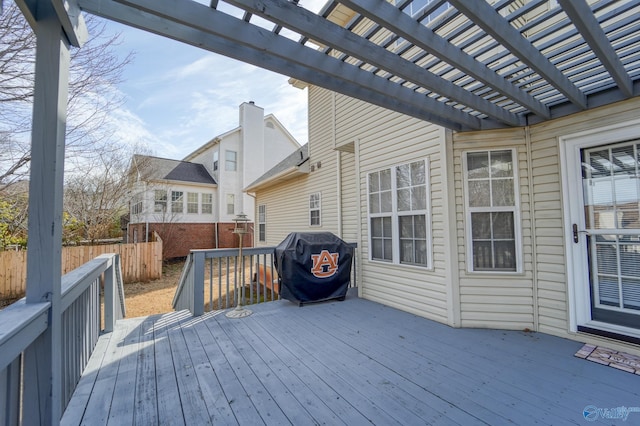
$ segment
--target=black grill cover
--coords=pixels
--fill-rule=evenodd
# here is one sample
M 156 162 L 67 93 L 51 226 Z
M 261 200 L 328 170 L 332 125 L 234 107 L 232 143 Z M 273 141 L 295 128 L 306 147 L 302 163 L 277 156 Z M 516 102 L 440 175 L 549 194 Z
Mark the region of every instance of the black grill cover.
M 323 301 L 333 299 L 344 299 L 350 282 L 351 266 L 354 249 L 338 237 L 329 232 L 295 232 L 290 234 L 276 247 L 274 261 L 280 280 L 280 296 L 286 299 L 301 305 L 305 303 Z

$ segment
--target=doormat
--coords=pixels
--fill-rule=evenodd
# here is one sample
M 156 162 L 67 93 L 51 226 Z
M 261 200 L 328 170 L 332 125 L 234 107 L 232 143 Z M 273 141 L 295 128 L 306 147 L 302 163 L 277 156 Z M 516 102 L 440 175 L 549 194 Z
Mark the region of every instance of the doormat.
M 574 355 L 577 357 L 612 367 L 628 372 L 640 375 L 640 357 L 622 352 L 588 344 L 586 344 Z

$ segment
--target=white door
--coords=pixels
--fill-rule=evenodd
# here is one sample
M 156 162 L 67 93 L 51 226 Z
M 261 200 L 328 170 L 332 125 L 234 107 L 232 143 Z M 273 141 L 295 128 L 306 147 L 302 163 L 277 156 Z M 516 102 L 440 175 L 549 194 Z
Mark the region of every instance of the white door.
M 640 156 L 640 139 L 611 145 L 601 146 L 581 150 L 582 160 L 582 181 L 585 222 L 584 234 L 587 239 L 587 254 L 591 300 L 592 320 L 629 327 L 640 328 L 640 174 L 639 166 Z
M 579 330 L 583 327 L 636 337 L 640 336 L 640 132 L 629 132 L 625 125 L 614 129 L 569 138 L 563 152 L 564 156 L 565 224 L 568 234 L 566 240 L 568 262 L 567 266 L 573 315 L 571 328 Z

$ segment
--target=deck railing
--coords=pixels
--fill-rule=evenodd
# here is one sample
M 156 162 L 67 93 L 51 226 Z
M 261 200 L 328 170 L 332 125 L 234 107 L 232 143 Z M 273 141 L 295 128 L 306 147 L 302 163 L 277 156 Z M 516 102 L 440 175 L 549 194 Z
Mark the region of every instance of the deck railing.
M 50 379 L 37 374 L 38 355 L 30 350 L 49 328 L 50 302 L 38 303 L 27 303 L 23 298 L 0 312 L 0 424 L 13 425 L 28 422 L 34 413 L 29 413 L 31 402 L 44 397 L 61 403 L 61 413 L 65 409 L 94 348 L 101 331 L 112 331 L 116 321 L 125 316 L 124 294 L 119 254 L 103 254 L 62 277 L 61 301 L 62 329 L 62 341 L 52 349 L 61 352 L 61 389 L 50 389 Z M 100 285 L 104 285 L 104 321 L 101 321 L 100 294 Z M 50 393 L 59 393 L 55 398 Z
M 236 306 L 240 297 L 240 288 L 244 286 L 244 297 L 243 306 L 268 301 L 278 300 L 279 281 L 274 264 L 275 247 L 263 247 L 243 248 L 241 261 L 239 255 L 239 249 L 192 250 L 186 260 L 178 286 L 173 301 L 174 310 L 188 309 L 195 317 L 201 315 L 206 311 L 225 309 Z M 356 257 L 354 252 L 352 264 L 350 287 L 357 287 Z M 357 248 L 356 243 L 350 243 L 351 247 Z

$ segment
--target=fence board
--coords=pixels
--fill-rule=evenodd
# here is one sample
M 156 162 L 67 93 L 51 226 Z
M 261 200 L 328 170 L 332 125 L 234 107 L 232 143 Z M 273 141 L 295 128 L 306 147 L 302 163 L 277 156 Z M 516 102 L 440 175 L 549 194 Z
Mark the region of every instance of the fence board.
M 123 279 L 125 283 L 154 280 L 160 278 L 162 273 L 162 241 L 145 243 L 101 245 L 94 246 L 62 247 L 62 273 L 65 274 L 102 254 L 109 253 L 116 253 L 121 255 Z M 22 296 L 25 292 L 27 251 L 1 251 L 0 256 L 0 299 Z

